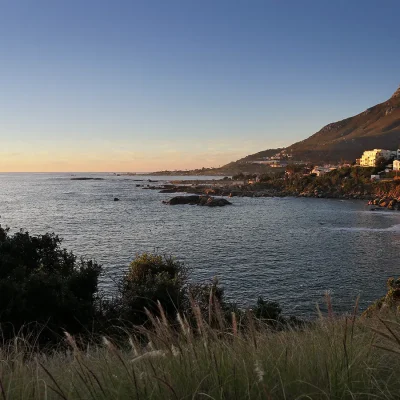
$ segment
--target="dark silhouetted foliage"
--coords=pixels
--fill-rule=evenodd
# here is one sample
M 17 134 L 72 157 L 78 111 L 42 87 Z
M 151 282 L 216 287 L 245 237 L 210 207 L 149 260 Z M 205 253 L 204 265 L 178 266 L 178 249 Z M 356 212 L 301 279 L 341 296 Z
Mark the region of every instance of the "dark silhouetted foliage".
M 61 240 L 57 235 L 49 234 L 38 236 L 32 236 L 27 232 L 21 231 L 10 236 L 8 229 L 0 227 L 0 322 L 3 335 L 6 336 L 33 322 L 44 324 L 51 329 L 59 332 L 63 329 L 73 332 L 79 332 L 88 327 L 96 314 L 96 296 L 98 289 L 98 278 L 102 268 L 95 262 L 77 258 L 74 254 L 61 248 Z
M 145 253 L 137 256 L 131 263 L 127 272 L 117 284 L 117 293 L 112 299 L 98 294 L 98 279 L 102 268 L 92 260 L 79 259 L 71 252 L 61 248 L 61 240 L 56 234 L 33 236 L 23 231 L 10 235 L 8 229 L 0 228 L 0 322 L 2 334 L 6 338 L 12 337 L 21 330 L 25 333 L 32 331 L 32 322 L 38 323 L 44 331 L 41 336 L 47 341 L 54 339 L 65 330 L 72 334 L 81 333 L 114 333 L 127 324 L 142 325 L 149 321 L 149 314 L 176 322 L 177 312 L 192 322 L 201 318 L 208 322 L 210 326 L 221 326 L 230 323 L 234 311 L 240 320 L 245 311 L 225 300 L 223 289 L 216 280 L 209 283 L 191 283 L 188 278 L 188 269 L 180 262 L 171 257 Z M 260 297 L 253 312 L 258 319 L 278 322 L 274 326 L 283 325 L 285 321 L 281 316 L 281 309 L 277 303 L 265 301 Z
M 259 297 L 257 301 L 256 305 L 253 311 L 255 317 L 259 319 L 275 320 L 279 320 L 281 318 L 281 314 L 282 310 L 278 303 L 273 301 L 267 301 L 262 298 L 264 297 Z
M 156 313 L 158 308 L 157 302 L 160 302 L 166 315 L 175 317 L 177 311 L 181 308 L 184 303 L 187 280 L 187 270 L 185 266 L 171 257 L 144 253 L 144 254 L 137 256 L 131 264 L 127 273 L 123 278 L 120 284 L 120 297 L 118 301 L 120 305 L 119 317 L 136 324 L 143 324 L 147 319 L 144 309 L 145 307 L 152 313 Z

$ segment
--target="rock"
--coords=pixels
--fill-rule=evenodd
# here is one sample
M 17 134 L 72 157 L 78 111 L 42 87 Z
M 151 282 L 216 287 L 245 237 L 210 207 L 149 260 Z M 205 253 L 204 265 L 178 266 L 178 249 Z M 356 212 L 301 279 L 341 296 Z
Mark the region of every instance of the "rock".
M 180 191 L 179 188 L 174 187 L 174 188 L 163 189 L 158 192 L 160 193 L 175 193 Z
M 205 206 L 207 202 L 209 199 L 209 197 L 207 196 L 201 196 L 199 200 L 199 205 L 201 206 Z
M 204 205 L 210 207 L 219 207 L 227 205 L 231 205 L 233 203 L 231 203 L 227 200 L 223 198 L 214 198 L 210 197 L 206 202 Z
M 199 202 L 200 196 L 196 195 L 192 195 L 188 196 L 177 196 L 164 203 L 165 204 L 171 205 L 188 204 L 198 204 Z
M 219 207 L 232 204 L 227 200 L 223 198 L 215 198 L 208 196 L 189 195 L 191 196 L 177 196 L 173 198 L 168 201 L 163 201 L 164 204 L 171 205 L 177 205 L 184 204 L 204 206 L 211 207 Z
M 114 201 L 120 201 L 120 199 L 116 197 L 115 196 Z
M 78 177 L 74 178 L 69 179 L 71 180 L 83 181 L 90 180 L 104 180 L 104 178 L 90 177 Z
M 390 201 L 387 207 L 389 208 L 387 209 L 394 210 L 397 203 L 397 201 L 393 199 L 393 200 Z

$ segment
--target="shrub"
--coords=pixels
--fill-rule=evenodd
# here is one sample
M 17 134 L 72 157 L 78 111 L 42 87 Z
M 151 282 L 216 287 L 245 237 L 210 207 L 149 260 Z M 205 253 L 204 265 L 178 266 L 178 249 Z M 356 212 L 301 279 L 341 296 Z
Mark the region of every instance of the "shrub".
M 73 253 L 61 248 L 61 240 L 56 234 L 47 234 L 39 236 L 32 236 L 27 232 L 21 231 L 10 236 L 8 229 L 0 227 L 0 322 L 2 331 L 5 336 L 12 335 L 14 330 L 18 331 L 28 323 L 37 322 L 57 331 L 65 329 L 71 332 L 79 332 L 88 327 L 96 313 L 96 295 L 98 288 L 98 278 L 102 268 L 93 261 L 77 258 Z
M 377 300 L 364 311 L 363 315 L 367 317 L 373 317 L 377 313 L 383 311 L 387 311 L 387 312 L 391 310 L 400 311 L 400 278 L 394 279 L 393 277 L 388 279 L 387 284 L 387 292 L 385 296 Z
M 257 301 L 256 306 L 253 311 L 256 318 L 263 320 L 277 320 L 281 319 L 281 314 L 282 310 L 278 303 L 273 301 L 267 301 L 262 298 L 264 297 L 259 297 Z
M 52 331 L 58 334 L 65 330 L 73 334 L 85 332 L 97 333 L 110 332 L 121 328 L 120 321 L 136 325 L 142 325 L 149 321 L 149 313 L 173 321 L 179 313 L 192 322 L 200 317 L 207 321 L 211 326 L 229 324 L 233 311 L 239 316 L 245 315 L 236 305 L 225 301 L 223 289 L 216 280 L 210 283 L 191 283 L 188 278 L 188 269 L 180 262 L 171 257 L 145 253 L 137 256 L 130 265 L 126 274 L 118 283 L 116 296 L 112 299 L 100 296 L 98 290 L 98 279 L 102 268 L 92 260 L 79 259 L 71 252 L 61 248 L 61 240 L 56 234 L 33 236 L 22 230 L 12 235 L 5 229 L 0 226 L 0 329 L 5 337 L 11 337 L 21 330 L 25 333 L 33 330 L 27 326 L 34 322 L 47 327 L 41 337 L 45 339 L 56 338 L 48 335 Z M 283 321 L 280 315 L 281 310 L 277 303 L 265 301 L 260 298 L 255 309 L 255 316 L 260 319 Z
M 175 320 L 178 312 L 190 320 L 196 319 L 194 307 L 199 310 L 203 318 L 213 323 L 210 319 L 212 314 L 212 321 L 216 315 L 230 318 L 230 312 L 234 306 L 224 300 L 224 291 L 216 279 L 209 283 L 199 283 L 189 282 L 188 275 L 188 269 L 180 262 L 171 257 L 145 253 L 137 256 L 130 266 L 128 271 L 119 284 L 119 294 L 116 299 L 109 303 L 107 314 L 113 318 L 117 317 L 123 321 L 137 325 L 145 324 L 148 320 L 145 309 L 155 315 L 160 316 L 159 303 L 167 319 Z
M 145 253 L 137 256 L 131 264 L 127 273 L 120 284 L 120 318 L 139 325 L 147 320 L 144 310 L 145 307 L 154 314 L 158 308 L 157 302 L 160 302 L 167 316 L 174 317 L 184 302 L 186 292 L 187 278 L 187 270 L 184 264 L 170 257 Z

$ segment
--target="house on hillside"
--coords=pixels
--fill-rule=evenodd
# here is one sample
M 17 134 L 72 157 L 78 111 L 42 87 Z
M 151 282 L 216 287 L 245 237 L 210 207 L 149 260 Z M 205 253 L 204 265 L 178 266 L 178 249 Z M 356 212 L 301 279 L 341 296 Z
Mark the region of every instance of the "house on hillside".
M 327 173 L 336 169 L 337 168 L 331 167 L 323 167 L 315 166 L 313 170 L 312 169 L 311 174 L 314 174 L 319 177 Z
M 376 149 L 372 150 L 364 151 L 364 152 L 360 160 L 360 166 L 365 167 L 373 167 L 377 166 L 379 159 L 383 158 L 387 160 L 391 159 L 392 158 L 397 158 L 398 152 L 399 151 L 395 151 L 380 149 Z

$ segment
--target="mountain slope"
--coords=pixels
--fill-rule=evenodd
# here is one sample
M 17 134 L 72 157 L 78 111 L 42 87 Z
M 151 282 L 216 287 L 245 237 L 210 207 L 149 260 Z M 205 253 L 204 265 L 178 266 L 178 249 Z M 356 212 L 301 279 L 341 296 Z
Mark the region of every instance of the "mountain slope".
M 306 159 L 312 161 L 339 161 L 342 159 L 352 161 L 360 157 L 363 151 L 367 149 L 380 148 L 397 149 L 400 144 L 400 87 L 389 100 L 370 108 L 359 114 L 341 121 L 329 124 L 307 139 L 292 145 L 287 150 L 292 153 L 294 158 L 299 159 Z
M 389 100 L 374 106 L 355 116 L 336 122 L 328 124 L 318 132 L 306 139 L 290 146 L 286 149 L 288 154 L 292 154 L 294 160 L 301 160 L 315 162 L 337 162 L 341 160 L 353 161 L 361 156 L 364 150 L 376 148 L 393 149 L 400 147 L 400 87 Z

